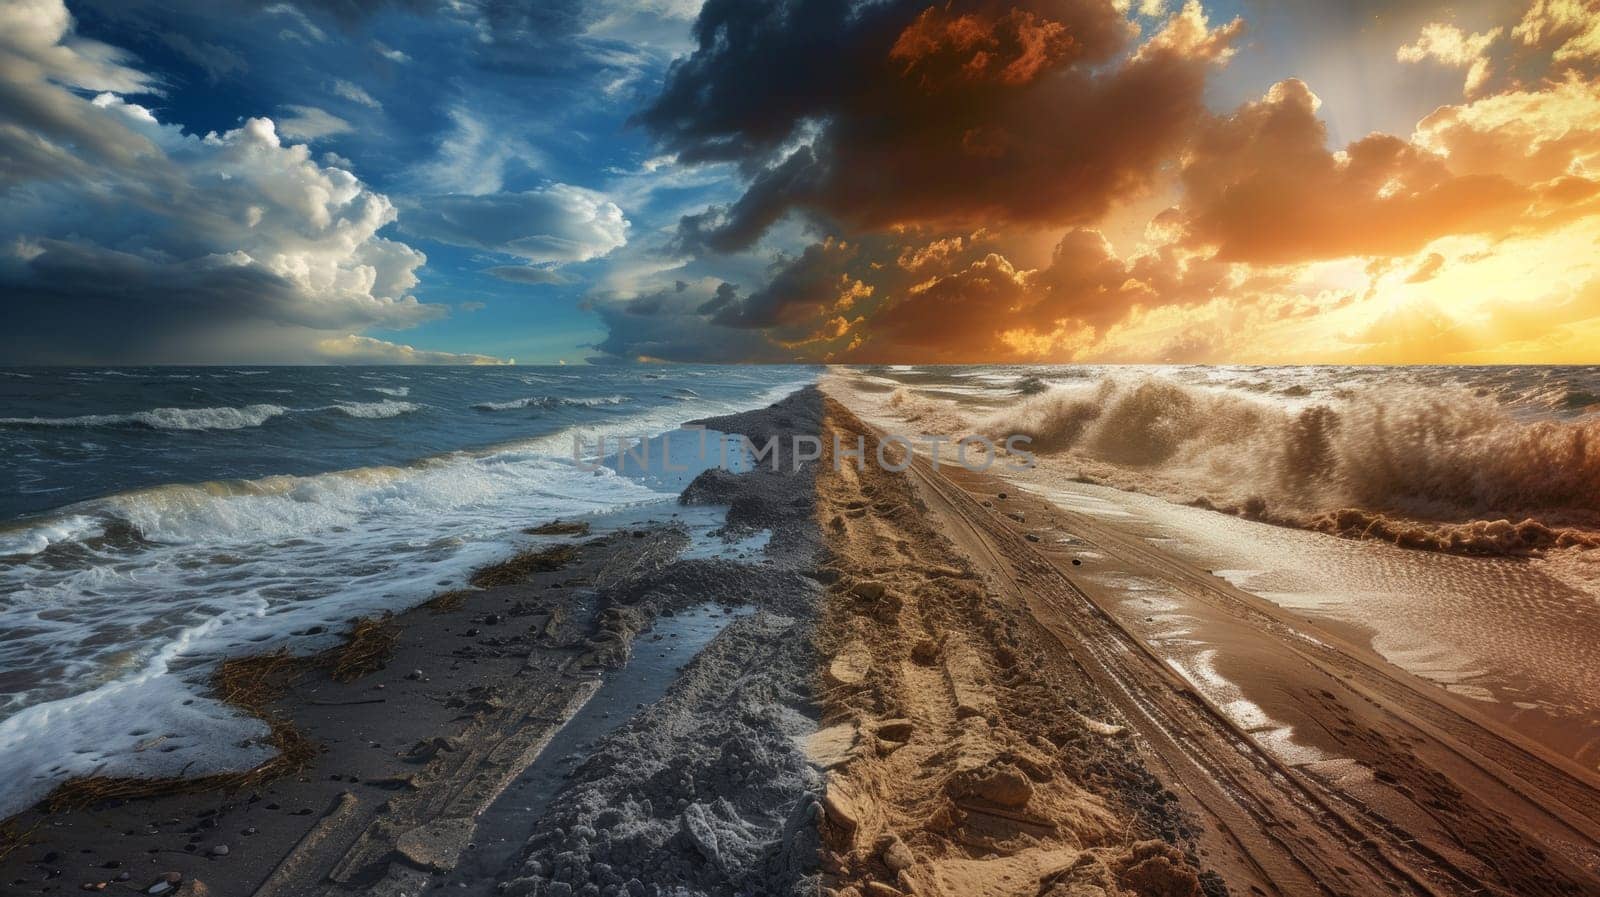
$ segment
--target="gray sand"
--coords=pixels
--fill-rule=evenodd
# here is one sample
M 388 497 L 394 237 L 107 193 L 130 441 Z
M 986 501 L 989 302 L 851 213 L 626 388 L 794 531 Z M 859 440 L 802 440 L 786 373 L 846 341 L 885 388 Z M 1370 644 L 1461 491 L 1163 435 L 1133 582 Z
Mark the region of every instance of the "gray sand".
M 633 877 L 665 893 L 785 892 L 815 865 L 808 814 L 821 783 L 795 741 L 815 729 L 807 689 L 816 663 L 810 638 L 819 588 L 808 576 L 817 549 L 810 470 L 788 472 L 786 464 L 734 477 L 708 473 L 685 495 L 685 504 L 732 504 L 726 535 L 738 539 L 768 529 L 772 537 L 756 562 L 682 556 L 688 541 L 669 519 L 593 537 L 576 534 L 541 541 L 575 546 L 575 556 L 561 567 L 471 592 L 452 610 L 417 608 L 395 617 L 400 642 L 387 668 L 346 684 L 311 666 L 275 708 L 322 749 L 308 769 L 252 790 L 184 793 L 111 801 L 56 814 L 34 809 L 13 821 L 21 843 L 0 857 L 0 889 L 9 894 L 61 894 L 89 885 L 134 894 L 172 878 L 174 895 L 283 897 L 354 893 L 416 895 L 452 881 L 462 856 L 496 833 L 476 830 L 480 814 L 530 763 L 604 677 L 626 664 L 638 638 L 660 617 L 707 605 L 754 608 L 715 638 L 664 698 L 594 746 L 535 826 L 533 839 L 504 870 L 475 885 L 508 885 L 516 893 L 621 893 Z M 756 436 L 787 427 L 814 433 L 820 394 L 809 389 L 769 409 L 707 423 Z
M 746 474 L 707 471 L 685 491 L 684 501 L 730 504 L 729 530 L 767 528 L 774 532 L 764 566 L 744 567 L 724 561 L 681 561 L 612 590 L 611 600 L 669 607 L 682 598 L 757 605 L 758 613 L 732 621 L 688 667 L 664 698 L 597 745 L 533 832 L 525 858 L 504 891 L 512 895 L 709 895 L 813 893 L 817 856 L 816 820 L 822 774 L 804 755 L 803 740 L 817 728 L 809 687 L 819 660 L 812 640 L 820 586 L 800 571 L 810 569 L 820 540 L 812 516 L 812 470 L 793 471 L 784 455 L 774 469 L 766 464 Z M 745 434 L 760 443 L 771 433 L 815 433 L 821 403 L 810 389 L 770 409 L 703 422 L 714 429 Z

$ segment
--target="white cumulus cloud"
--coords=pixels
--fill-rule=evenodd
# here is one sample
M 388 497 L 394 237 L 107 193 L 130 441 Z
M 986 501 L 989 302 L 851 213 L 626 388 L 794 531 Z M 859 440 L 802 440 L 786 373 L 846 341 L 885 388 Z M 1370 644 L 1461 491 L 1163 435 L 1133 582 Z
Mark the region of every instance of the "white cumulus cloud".
M 621 209 L 599 192 L 569 185 L 558 184 L 523 192 L 504 192 L 481 195 L 437 195 L 423 198 L 405 208 L 400 224 L 407 233 L 444 243 L 503 254 L 536 264 L 555 264 L 579 262 L 601 257 L 626 244 L 629 224 Z
M 368 327 L 403 328 L 445 314 L 442 306 L 424 305 L 412 295 L 425 255 L 378 232 L 396 219 L 395 205 L 342 168 L 321 164 L 269 118 L 253 118 L 225 133 L 187 134 L 124 95 L 150 92 L 157 86 L 112 47 L 77 38 L 61 0 L 13 0 L 0 6 L 0 150 L 8 199 L 1 205 L 0 294 L 9 308 L 29 307 L 0 338 L 0 355 L 16 360 L 133 359 L 147 360 L 296 359 L 323 357 L 319 342 Z
M 354 364 L 428 364 L 497 365 L 514 363 L 514 359 L 502 359 L 485 355 L 420 350 L 408 345 L 394 343 L 360 335 L 348 335 L 341 337 L 330 337 L 319 342 L 317 348 L 326 360 Z
M 1467 69 L 1463 93 L 1469 96 L 1476 95 L 1488 81 L 1491 63 L 1486 50 L 1503 34 L 1503 29 L 1495 28 L 1483 33 L 1469 34 L 1453 24 L 1431 23 L 1424 27 L 1415 42 L 1399 47 L 1397 54 L 1398 61 L 1415 63 L 1430 59 L 1442 65 Z

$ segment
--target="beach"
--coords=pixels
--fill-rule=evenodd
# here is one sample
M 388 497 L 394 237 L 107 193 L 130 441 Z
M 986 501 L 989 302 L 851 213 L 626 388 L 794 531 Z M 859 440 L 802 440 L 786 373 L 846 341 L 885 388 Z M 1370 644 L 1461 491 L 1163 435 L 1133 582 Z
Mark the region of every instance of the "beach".
M 1144 740 L 1143 756 L 1208 834 L 1205 855 L 1234 889 L 1287 894 L 1404 892 L 1585 893 L 1594 887 L 1598 783 L 1592 711 L 1584 704 L 1590 640 L 1579 634 L 1596 621 L 1587 583 L 1540 577 L 1542 559 L 1486 560 L 1291 531 L 1206 508 L 1185 507 L 1102 486 L 1045 457 L 1032 468 L 996 463 L 1004 478 L 968 470 L 947 453 L 938 470 L 917 467 L 945 507 L 944 532 L 992 571 L 1081 664 Z M 938 433 L 954 407 L 864 380 L 858 372 L 828 380 L 828 389 L 884 432 Z M 1528 589 L 1539 589 L 1554 629 L 1540 637 L 1541 620 L 1517 604 Z M 1370 568 L 1406 601 L 1382 601 L 1384 590 L 1349 586 Z M 1452 597 L 1446 572 L 1489 588 Z M 1330 550 L 1342 557 L 1337 570 L 1301 568 Z M 1518 652 L 1504 647 L 1543 637 L 1542 648 Z
M 1600 0 L 1370 3 L 931 0 L 0 0 L 0 745 L 0 897 L 1600 897 Z
M 269 777 L 102 782 L 79 796 L 60 788 L 40 806 L 10 819 L 2 868 L 9 893 L 45 893 L 82 888 L 166 893 L 163 882 L 210 894 L 415 893 L 447 878 L 483 893 L 551 869 L 547 856 L 572 853 L 549 834 L 605 831 L 638 855 L 637 875 L 653 880 L 680 854 L 678 814 L 659 823 L 648 810 L 597 824 L 595 815 L 615 814 L 614 792 L 643 788 L 666 811 L 702 812 L 711 832 L 727 827 L 714 816 L 729 798 L 741 806 L 740 831 L 764 849 L 813 804 L 821 781 L 803 758 L 801 744 L 810 730 L 810 639 L 819 588 L 810 565 L 816 547 L 808 476 L 785 468 L 698 478 L 678 506 L 576 520 L 528 521 L 530 545 L 508 560 L 476 570 L 464 585 L 381 622 L 389 643 L 368 666 L 341 677 L 338 658 L 359 642 L 270 666 L 269 699 L 253 708 L 313 747 L 294 764 Z M 720 893 L 766 874 L 762 865 L 730 843 L 705 893 Z M 760 412 L 752 427 L 816 428 L 815 393 Z M 682 521 L 704 508 L 718 509 L 721 532 L 696 545 Z M 759 769 L 725 768 L 727 745 L 744 745 Z M 750 832 L 748 815 L 768 814 L 771 832 Z M 630 688 L 607 688 L 632 669 Z M 683 777 L 657 782 L 664 768 Z M 769 676 L 769 688 L 744 681 Z
M 1553 609 L 1544 625 L 1450 581 L 1528 581 L 1528 559 L 1461 556 L 1283 526 L 1076 479 L 1051 462 L 971 469 L 911 442 L 876 451 L 886 435 L 956 418 L 898 401 L 866 371 L 841 369 L 771 405 L 678 421 L 777 447 L 772 455 L 678 473 L 677 500 L 523 518 L 509 547 L 409 606 L 348 619 L 285 650 L 233 654 L 208 677 L 204 695 L 255 721 L 264 764 L 176 778 L 79 777 L 8 821 L 0 871 L 9 893 L 418 894 L 437 889 L 486 894 L 1162 895 L 1281 894 L 1588 894 L 1600 887 L 1600 791 L 1585 683 L 1590 615 Z M 1399 606 L 1346 571 L 1377 563 L 1387 576 L 1434 584 L 1417 598 L 1466 608 L 1397 625 Z M 1538 645 L 1519 666 L 1467 636 L 1474 619 Z M 659 446 L 704 434 L 687 429 L 658 439 Z

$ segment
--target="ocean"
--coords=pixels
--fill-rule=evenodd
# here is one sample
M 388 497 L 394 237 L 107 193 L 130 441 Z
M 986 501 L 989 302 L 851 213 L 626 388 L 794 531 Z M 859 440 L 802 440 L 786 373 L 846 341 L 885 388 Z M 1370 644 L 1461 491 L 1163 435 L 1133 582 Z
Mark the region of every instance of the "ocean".
M 412 607 L 535 540 L 521 530 L 554 517 L 671 514 L 685 475 L 591 466 L 573 455 L 595 456 L 598 437 L 661 435 L 692 419 L 765 406 L 823 374 L 814 366 L 459 368 L 316 367 L 0 369 L 0 474 L 13 487 L 0 493 L 0 744 L 1 816 L 75 774 L 196 775 L 259 763 L 259 725 L 206 696 L 206 674 L 220 658 L 283 647 L 308 652 L 330 645 L 350 618 Z M 1089 481 L 1170 502 L 1351 536 L 1325 521 L 1420 521 L 1434 537 L 1466 551 L 1525 548 L 1517 540 L 1587 538 L 1600 529 L 1600 367 L 1455 368 L 1031 366 L 881 367 L 855 368 L 850 377 L 923 432 L 1026 433 L 1041 456 Z M 1498 517 L 1534 520 L 1544 531 L 1483 528 Z
M 1600 761 L 1600 368 L 1590 367 L 1075 367 L 882 367 L 842 373 L 833 388 L 848 405 L 885 429 L 938 434 L 1029 434 L 1036 464 L 1029 470 L 1011 470 L 1012 457 L 995 464 L 1019 492 L 1034 492 L 1062 511 L 1079 585 L 1094 590 L 1176 670 L 1253 733 L 1271 720 L 1284 762 L 1304 762 L 1320 721 L 1301 719 L 1294 738 L 1295 710 L 1263 711 L 1280 701 L 1272 680 L 1250 666 L 1251 633 L 1215 628 L 1207 610 L 1212 577 L 1284 609 L 1469 703 L 1478 711 L 1593 770 Z M 1117 549 L 1097 549 L 1096 538 L 1109 535 Z
M 0 494 L 0 782 L 0 816 L 9 815 L 66 777 L 88 774 L 189 775 L 247 767 L 263 759 L 249 743 L 261 727 L 206 696 L 205 676 L 219 658 L 285 647 L 310 652 L 331 645 L 351 618 L 411 607 L 535 540 L 520 530 L 550 519 L 631 511 L 644 516 L 673 514 L 683 476 L 631 464 L 593 469 L 601 439 L 652 437 L 695 418 L 763 407 L 817 377 L 805 367 L 693 367 L 629 368 L 552 366 L 501 368 L 279 367 L 0 370 L 0 477 L 13 486 Z
M 1600 367 L 1096 366 L 868 368 L 861 375 L 895 404 L 900 415 L 937 431 L 1027 435 L 1033 452 L 1094 482 L 1277 523 L 1468 554 L 1504 554 L 1581 543 L 1600 546 Z

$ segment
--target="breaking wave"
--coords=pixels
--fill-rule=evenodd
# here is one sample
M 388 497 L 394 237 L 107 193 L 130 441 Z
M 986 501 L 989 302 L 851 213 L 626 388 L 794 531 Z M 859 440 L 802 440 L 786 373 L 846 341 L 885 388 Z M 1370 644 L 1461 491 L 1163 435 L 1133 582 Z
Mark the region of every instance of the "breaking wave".
M 1030 435 L 1035 452 L 1071 456 L 1087 479 L 1271 521 L 1457 553 L 1506 554 L 1572 546 L 1600 546 L 1600 415 L 1568 420 L 1519 418 L 1493 399 L 1463 388 L 1362 388 L 1341 400 L 1295 407 L 1154 376 L 1129 380 L 1108 377 L 1088 386 L 1055 387 L 998 411 L 978 424 L 985 433 Z
M 162 408 L 123 414 L 101 414 L 54 418 L 39 417 L 23 418 L 0 418 L 0 427 L 27 428 L 109 428 L 122 427 L 182 431 L 233 430 L 258 427 L 275 418 L 298 411 L 330 411 L 354 418 L 371 419 L 391 418 L 418 410 L 421 406 L 408 402 L 385 400 L 376 402 L 347 402 L 310 409 L 296 409 L 274 404 L 253 404 L 240 407 Z
M 329 407 L 325 410 L 336 411 L 352 418 L 371 419 L 391 418 L 419 410 L 421 406 L 411 402 L 385 400 L 376 402 L 361 402 L 340 403 Z
M 472 405 L 474 409 L 485 411 L 501 411 L 532 408 L 548 409 L 562 407 L 596 407 L 622 404 L 628 401 L 628 397 L 621 395 L 581 398 L 560 397 L 544 395 L 497 402 L 483 402 Z
M 1027 375 L 1017 381 L 1014 388 L 1017 394 L 1025 396 L 1038 395 L 1048 391 L 1050 387 L 1049 382 L 1043 378 L 1036 375 Z
M 237 429 L 259 426 L 268 420 L 290 412 L 287 407 L 269 404 L 254 404 L 241 407 L 186 408 L 161 408 L 124 414 L 85 415 L 60 418 L 0 418 L 0 426 L 49 428 L 62 427 L 77 427 L 86 428 L 128 426 L 167 430 L 204 430 Z

